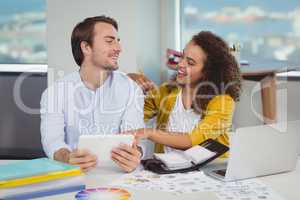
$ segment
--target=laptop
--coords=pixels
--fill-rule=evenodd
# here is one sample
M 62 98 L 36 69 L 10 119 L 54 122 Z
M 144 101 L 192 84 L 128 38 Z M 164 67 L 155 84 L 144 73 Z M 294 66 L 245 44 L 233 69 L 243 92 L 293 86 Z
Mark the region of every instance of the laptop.
M 236 132 L 231 135 L 230 140 L 230 155 L 227 163 L 214 165 L 203 169 L 204 173 L 217 179 L 224 181 L 232 181 L 280 173 L 291 171 L 295 169 L 300 151 L 300 120 L 295 121 L 285 122 L 275 124 L 241 128 L 237 129 Z

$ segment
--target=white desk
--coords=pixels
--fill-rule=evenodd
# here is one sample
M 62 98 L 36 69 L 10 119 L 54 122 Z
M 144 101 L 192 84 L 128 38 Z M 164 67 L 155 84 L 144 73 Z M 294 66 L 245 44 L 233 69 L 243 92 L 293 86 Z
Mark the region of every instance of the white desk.
M 286 173 L 263 177 L 259 178 L 265 184 L 273 189 L 277 192 L 283 197 L 288 200 L 300 200 L 300 191 L 299 187 L 300 183 L 300 160 L 299 158 L 296 170 L 292 172 Z M 179 199 L 190 200 L 202 199 L 209 200 L 217 199 L 214 193 L 210 192 L 205 192 L 189 194 L 177 195 L 176 196 L 171 193 L 164 192 L 160 191 L 138 190 L 131 189 L 127 189 L 132 195 L 131 200 L 137 200 L 141 199 L 145 200 L 162 199 L 171 199 L 175 200 Z M 112 181 L 117 180 L 120 176 L 124 174 L 120 171 L 116 170 L 102 169 L 95 169 L 88 173 L 85 180 L 87 188 L 103 187 L 107 187 Z M 51 196 L 39 199 L 43 200 L 59 200 L 63 199 L 66 200 L 70 199 L 74 199 L 76 192 L 71 193 L 67 193 L 59 195 Z M 0 164 L 6 163 L 11 161 L 0 160 Z

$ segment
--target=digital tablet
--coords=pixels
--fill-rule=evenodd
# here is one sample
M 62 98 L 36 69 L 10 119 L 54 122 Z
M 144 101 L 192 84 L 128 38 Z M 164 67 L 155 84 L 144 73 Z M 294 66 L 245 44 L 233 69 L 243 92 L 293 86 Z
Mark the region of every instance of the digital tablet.
M 111 158 L 111 152 L 113 148 L 117 147 L 121 144 L 126 144 L 131 146 L 132 145 L 134 140 L 134 136 L 132 135 L 118 134 L 120 135 L 84 135 L 80 136 L 79 140 L 78 149 L 86 149 L 97 156 L 98 160 L 98 166 L 112 166 L 116 165 L 112 159 Z

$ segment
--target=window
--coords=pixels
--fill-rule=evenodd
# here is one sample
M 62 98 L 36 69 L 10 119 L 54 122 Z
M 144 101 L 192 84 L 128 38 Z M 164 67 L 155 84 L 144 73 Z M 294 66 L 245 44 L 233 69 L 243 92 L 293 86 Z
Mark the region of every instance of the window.
M 288 0 L 284 1 L 276 0 L 212 0 L 208 1 L 194 0 L 181 0 L 181 19 L 182 23 L 181 30 L 182 37 L 181 42 L 182 47 L 190 40 L 192 35 L 202 30 L 209 30 L 223 37 L 230 45 L 239 44 L 241 47 L 240 53 L 241 59 L 246 60 L 254 57 L 259 60 L 287 60 L 296 64 L 300 64 L 300 0 Z
M 1 0 L 0 13 L 0 64 L 45 64 L 47 59 L 46 36 L 46 0 Z

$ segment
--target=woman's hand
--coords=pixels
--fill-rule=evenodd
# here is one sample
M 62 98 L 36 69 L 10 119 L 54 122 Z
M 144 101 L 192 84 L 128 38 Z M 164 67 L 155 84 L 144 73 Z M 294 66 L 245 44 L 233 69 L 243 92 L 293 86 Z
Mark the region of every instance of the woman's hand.
M 148 129 L 146 128 L 144 129 L 138 129 L 134 134 L 134 135 L 136 139 L 136 140 L 145 139 L 149 139 L 151 137 L 152 129 Z
M 142 74 L 132 73 L 128 73 L 127 76 L 129 77 L 139 85 L 142 89 L 145 95 L 148 91 L 149 91 L 157 87 L 155 83 L 149 79 L 144 75 Z
M 144 139 L 149 139 L 152 134 L 153 130 L 152 132 L 152 129 L 147 128 L 143 128 L 141 129 L 133 130 L 124 132 L 121 134 L 130 134 L 134 135 L 135 139 L 138 145 L 139 141 L 139 140 Z

